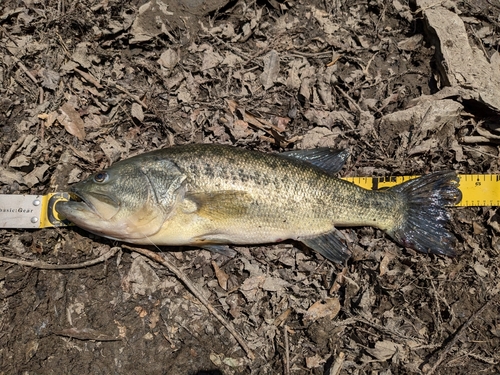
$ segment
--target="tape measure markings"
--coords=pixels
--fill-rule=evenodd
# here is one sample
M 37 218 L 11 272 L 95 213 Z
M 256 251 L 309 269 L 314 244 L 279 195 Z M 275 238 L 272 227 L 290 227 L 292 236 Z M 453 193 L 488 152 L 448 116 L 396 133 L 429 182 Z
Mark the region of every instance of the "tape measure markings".
M 500 206 L 500 175 L 494 174 L 459 174 L 460 183 L 459 187 L 462 193 L 462 201 L 456 206 Z M 342 178 L 348 181 L 367 189 L 375 190 L 388 188 L 420 176 L 391 176 L 389 177 L 352 177 Z

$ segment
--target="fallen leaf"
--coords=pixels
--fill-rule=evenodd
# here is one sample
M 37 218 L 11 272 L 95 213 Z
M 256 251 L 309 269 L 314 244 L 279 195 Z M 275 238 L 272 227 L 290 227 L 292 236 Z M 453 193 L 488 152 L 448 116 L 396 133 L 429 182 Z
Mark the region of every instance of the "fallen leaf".
M 24 184 L 25 182 L 24 180 L 23 173 L 16 171 L 10 171 L 12 170 L 5 169 L 0 166 L 0 182 L 6 185 L 12 185 L 16 182 L 20 184 Z
M 278 77 L 280 67 L 279 64 L 279 55 L 275 50 L 271 50 L 268 54 L 265 55 L 263 59 L 264 63 L 264 68 L 263 72 L 260 77 L 260 81 L 266 91 L 273 86 L 276 81 Z
M 279 292 L 283 291 L 285 287 L 287 287 L 291 285 L 290 283 L 282 279 L 274 277 L 266 277 L 266 278 L 262 286 L 262 289 L 268 291 L 275 292 Z
M 388 268 L 389 263 L 396 257 L 392 254 L 390 253 L 386 253 L 383 258 L 380 262 L 379 269 L 379 273 L 381 277 L 383 275 L 388 271 L 389 267 Z
M 54 111 L 47 114 L 48 113 L 43 113 L 38 115 L 38 118 L 43 120 L 46 127 L 49 127 L 57 120 L 58 114 L 56 111 Z
M 288 318 L 293 309 L 289 308 L 286 310 L 276 318 L 275 317 L 274 324 L 276 327 L 281 326 Z
M 60 78 L 61 78 L 60 74 L 54 71 L 47 69 L 42 68 L 39 72 L 43 79 L 42 82 L 42 86 L 50 90 L 56 90 L 59 84 Z
M 84 128 L 85 125 L 84 122 L 77 111 L 67 102 L 59 109 L 61 113 L 57 118 L 58 122 L 65 127 L 66 131 L 72 135 L 83 141 L 86 135 Z
M 140 104 L 134 102 L 131 107 L 131 115 L 136 119 L 141 122 L 144 120 L 144 115 L 142 107 Z
M 33 186 L 42 181 L 43 177 L 45 173 L 49 168 L 49 164 L 41 164 L 43 165 L 37 167 L 32 171 L 24 177 L 24 181 L 27 186 L 31 188 Z
M 475 262 L 474 266 L 473 267 L 478 276 L 482 277 L 486 277 L 489 273 L 488 269 L 478 262 Z
M 248 301 L 253 301 L 257 299 L 257 294 L 260 290 L 261 286 L 264 282 L 265 280 L 265 276 L 263 275 L 259 275 L 261 276 L 250 277 L 246 279 L 240 287 L 239 289 L 240 291 L 245 297 Z
M 158 63 L 164 68 L 171 70 L 175 67 L 180 60 L 180 58 L 178 52 L 170 48 L 169 49 L 163 52 L 158 60 Z
M 315 321 L 321 318 L 325 317 L 329 319 L 333 319 L 337 316 L 340 311 L 341 306 L 338 298 L 328 298 L 324 301 L 318 301 L 313 304 L 307 311 L 304 315 L 304 319 L 310 321 Z
M 217 279 L 219 284 L 222 289 L 227 290 L 227 285 L 229 277 L 224 271 L 220 269 L 215 261 L 212 261 L 212 265 L 214 269 L 216 276 Z
M 151 266 L 146 261 L 144 258 L 139 256 L 133 260 L 132 264 L 129 271 L 122 284 L 125 286 L 125 290 L 133 294 L 144 295 L 149 295 L 155 292 L 160 287 L 160 279 Z
M 315 356 L 310 357 L 306 357 L 306 367 L 310 369 L 319 367 L 324 363 L 327 361 L 321 357 L 317 354 L 313 355 Z
M 28 166 L 30 164 L 30 160 L 24 155 L 19 155 L 11 160 L 8 165 L 10 166 L 8 167 L 19 168 L 24 166 Z
M 385 340 L 383 341 L 379 341 L 375 343 L 375 348 L 367 349 L 368 353 L 380 361 L 385 361 L 391 358 L 398 352 L 403 352 L 404 348 L 401 344 L 397 344 L 390 341 Z
M 222 56 L 216 52 L 214 52 L 212 47 L 208 47 L 205 51 L 203 58 L 201 70 L 204 71 L 210 69 L 211 69 L 219 65 L 223 60 Z

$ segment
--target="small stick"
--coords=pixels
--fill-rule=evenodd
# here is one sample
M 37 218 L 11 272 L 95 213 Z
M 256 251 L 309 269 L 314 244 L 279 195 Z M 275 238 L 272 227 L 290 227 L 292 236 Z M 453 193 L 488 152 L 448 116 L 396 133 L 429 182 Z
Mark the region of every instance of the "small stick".
M 339 375 L 341 370 L 342 370 L 342 366 L 345 360 L 345 356 L 344 352 L 340 352 L 336 358 L 335 361 L 329 371 L 329 374 L 327 375 Z
M 171 261 L 166 258 L 167 255 L 163 256 L 155 252 L 145 249 L 133 247 L 126 245 L 122 245 L 122 247 L 133 251 L 143 255 L 161 264 L 166 267 L 177 276 L 188 289 L 215 317 L 233 336 L 247 354 L 250 359 L 254 361 L 255 356 L 252 350 L 248 346 L 244 340 L 234 328 L 231 323 L 226 320 L 209 302 L 199 290 L 194 285 L 184 273 L 176 266 Z
M 3 159 L 3 165 L 7 165 L 11 159 L 13 155 L 19 148 L 24 142 L 27 136 L 27 134 L 23 134 L 22 136 L 13 143 L 5 155 Z
M 494 139 L 491 139 L 484 136 L 465 136 L 461 138 L 460 137 L 460 142 L 463 143 L 471 144 L 472 143 L 498 143 L 498 140 Z
M 127 95 L 139 104 L 145 109 L 147 110 L 148 108 L 146 104 L 137 96 L 131 93 L 123 87 L 120 85 L 114 82 L 109 82 L 109 86 L 112 87 L 116 88 L 121 91 Z
M 120 249 L 120 247 L 113 247 L 106 253 L 97 258 L 82 263 L 70 264 L 63 264 L 59 265 L 51 264 L 43 262 L 29 261 L 4 257 L 0 257 L 0 261 L 26 266 L 39 269 L 56 270 L 71 269 L 75 269 L 82 268 L 96 264 L 107 260 L 116 254 Z
M 425 373 L 428 375 L 432 375 L 436 370 L 441 363 L 442 363 L 446 356 L 455 345 L 460 337 L 469 326 L 480 316 L 481 316 L 484 311 L 494 299 L 490 299 L 490 300 L 483 304 L 483 306 L 477 310 L 474 314 L 472 314 L 466 322 L 456 331 L 451 339 L 439 354 L 438 358 L 430 370 Z
M 37 80 L 31 73 L 27 68 L 21 61 L 21 60 L 14 56 L 12 56 L 20 67 L 31 80 L 38 86 L 38 82 Z
M 79 74 L 86 80 L 92 84 L 97 88 L 100 89 L 104 88 L 103 87 L 96 78 L 92 76 L 92 75 L 81 70 L 77 68 L 72 69 Z
M 284 325 L 283 327 L 284 331 L 285 351 L 285 359 L 284 374 L 286 375 L 290 375 L 290 365 L 289 346 L 288 333 L 288 329 L 287 325 Z

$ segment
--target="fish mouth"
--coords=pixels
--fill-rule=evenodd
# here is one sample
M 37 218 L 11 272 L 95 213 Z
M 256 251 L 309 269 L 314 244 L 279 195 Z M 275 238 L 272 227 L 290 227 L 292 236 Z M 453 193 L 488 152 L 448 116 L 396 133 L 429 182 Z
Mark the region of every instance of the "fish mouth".
M 108 206 L 115 207 L 117 212 L 121 205 L 114 199 L 108 195 L 100 193 L 95 192 L 89 193 L 84 193 L 80 191 L 76 188 L 72 188 L 69 193 L 70 197 L 70 202 L 72 202 L 74 207 L 81 211 L 85 211 L 90 212 L 102 219 L 108 220 L 113 217 L 105 217 L 96 206 L 104 204 Z
M 80 210 L 85 210 L 90 211 L 99 216 L 100 216 L 95 207 L 90 200 L 86 199 L 84 195 L 76 190 L 77 189 L 72 189 L 69 193 L 70 197 L 70 202 L 79 203 L 76 206 L 80 208 Z

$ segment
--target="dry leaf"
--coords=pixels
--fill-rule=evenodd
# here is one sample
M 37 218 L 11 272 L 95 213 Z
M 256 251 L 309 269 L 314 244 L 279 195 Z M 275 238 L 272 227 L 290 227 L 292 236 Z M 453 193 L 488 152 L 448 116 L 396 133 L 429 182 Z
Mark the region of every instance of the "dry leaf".
M 375 343 L 375 348 L 371 349 L 367 349 L 368 353 L 380 361 L 385 361 L 391 358 L 398 352 L 403 352 L 404 348 L 401 344 L 397 344 L 390 341 L 385 340 L 383 341 L 379 341 Z
M 144 120 L 144 115 L 143 111 L 142 106 L 137 103 L 134 102 L 131 107 L 131 115 L 136 119 L 141 122 Z
M 218 53 L 214 52 L 212 47 L 210 47 L 206 49 L 203 57 L 202 66 L 201 70 L 203 71 L 214 68 L 215 67 L 219 65 L 223 60 L 222 56 Z
M 121 155 L 128 152 L 129 148 L 129 144 L 127 142 L 125 147 L 122 147 L 114 138 L 110 136 L 105 136 L 105 142 L 101 143 L 100 146 L 103 151 L 108 158 L 110 162 L 110 164 L 117 161 Z
M 259 275 L 261 276 L 250 277 L 245 280 L 239 289 L 240 291 L 245 297 L 248 301 L 253 301 L 257 299 L 257 293 L 260 292 L 260 288 L 262 284 L 263 284 L 265 280 L 265 276 L 263 275 Z
M 278 77 L 279 71 L 279 54 L 274 50 L 272 50 L 267 54 L 263 57 L 264 63 L 264 68 L 263 72 L 260 77 L 260 81 L 264 87 L 265 90 L 267 90 L 273 86 L 276 81 Z
M 23 173 L 16 171 L 5 169 L 0 166 L 0 182 L 6 185 L 11 185 L 15 182 L 16 182 L 20 184 L 24 184 L 25 183 L 23 175 Z
M 338 298 L 329 298 L 324 301 L 318 301 L 313 304 L 307 311 L 304 316 L 304 320 L 314 321 L 325 317 L 329 319 L 333 319 L 337 316 L 340 311 L 341 306 Z
M 233 122 L 233 126 L 229 128 L 233 137 L 236 139 L 240 139 L 246 137 L 253 132 L 248 129 L 248 123 L 245 121 L 238 119 L 237 119 Z
M 129 271 L 123 283 L 132 294 L 145 295 L 149 295 L 155 292 L 158 288 L 160 284 L 160 279 L 151 266 L 147 263 L 143 257 L 139 256 L 133 260 L 133 261 Z
M 286 310 L 276 318 L 275 317 L 274 324 L 274 325 L 278 327 L 282 325 L 288 318 L 293 309 L 289 308 Z
M 11 160 L 8 165 L 9 165 L 9 167 L 17 168 L 25 166 L 27 166 L 30 164 L 30 160 L 24 155 L 19 155 Z
M 41 164 L 43 165 L 37 167 L 32 171 L 24 177 L 24 181 L 27 186 L 31 188 L 33 186 L 41 181 L 42 181 L 43 177 L 45 173 L 49 168 L 49 164 Z
M 380 261 L 379 270 L 380 276 L 384 275 L 388 270 L 389 269 L 388 267 L 389 263 L 396 257 L 394 255 L 390 253 L 386 253 L 382 260 Z
M 215 261 L 212 261 L 212 265 L 214 269 L 216 277 L 221 288 L 225 290 L 227 290 L 227 285 L 229 277 L 224 271 L 220 269 Z
M 85 136 L 86 136 L 84 128 L 85 124 L 77 111 L 67 102 L 59 109 L 61 113 L 57 118 L 58 122 L 65 127 L 66 131 L 81 140 L 84 140 Z
M 39 72 L 43 79 L 42 82 L 42 86 L 50 90 L 56 90 L 59 84 L 60 78 L 61 78 L 60 74 L 54 71 L 48 69 L 42 68 Z
M 476 261 L 473 267 L 475 271 L 480 277 L 484 277 L 488 276 L 489 272 L 487 268 L 482 265 L 481 263 L 477 262 Z
M 140 306 L 136 306 L 134 309 L 140 318 L 143 318 L 147 316 L 148 314 L 146 310 L 142 307 Z
M 46 127 L 49 127 L 57 120 L 58 114 L 56 111 L 54 111 L 47 114 L 48 113 L 43 113 L 38 115 L 38 118 L 43 120 Z
M 164 68 L 171 70 L 175 67 L 180 60 L 180 58 L 178 52 L 170 48 L 169 49 L 163 52 L 160 57 L 158 61 L 159 64 Z
M 291 285 L 290 283 L 282 279 L 274 277 L 266 277 L 266 278 L 262 286 L 262 289 L 268 291 L 275 292 L 279 292 L 283 291 L 285 287 L 287 287 Z
M 326 362 L 326 360 L 321 357 L 317 354 L 316 354 L 312 357 L 306 357 L 306 367 L 310 369 L 320 367 L 322 364 Z

